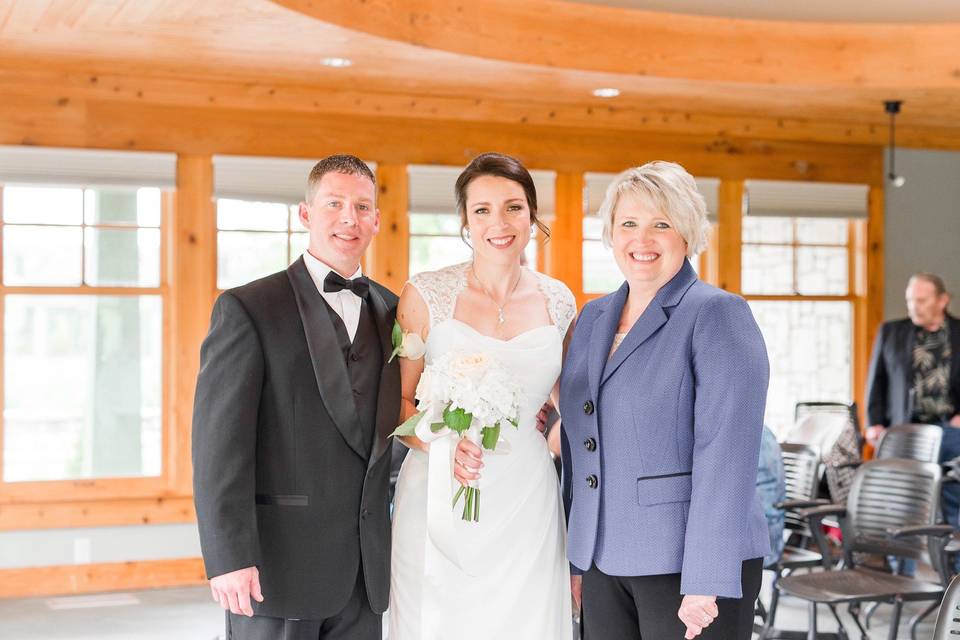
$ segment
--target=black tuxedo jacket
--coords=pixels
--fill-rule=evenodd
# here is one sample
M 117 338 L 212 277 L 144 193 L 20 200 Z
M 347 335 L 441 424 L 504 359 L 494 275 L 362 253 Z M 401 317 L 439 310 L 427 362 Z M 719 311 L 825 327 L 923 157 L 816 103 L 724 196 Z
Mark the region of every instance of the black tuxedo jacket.
M 358 569 L 363 571 L 369 602 L 376 613 L 384 611 L 388 605 L 390 532 L 387 494 L 391 459 L 388 435 L 397 426 L 400 409 L 400 382 L 397 361 L 387 365 L 398 296 L 372 281 L 367 303 L 376 324 L 383 355 L 373 446 L 365 449 L 346 366 L 329 313 L 301 258 L 287 270 L 222 293 L 214 307 L 209 334 L 202 345 L 193 419 L 194 492 L 203 557 L 208 578 L 253 565 L 259 568 L 264 603 L 252 603 L 257 615 L 322 620 L 342 610 L 355 587 Z
M 913 411 L 913 349 L 915 342 L 916 327 L 908 318 L 882 323 L 876 339 L 869 367 L 867 383 L 867 416 L 869 425 L 879 424 L 887 426 L 911 423 Z M 951 343 L 952 356 L 949 388 L 955 410 L 960 412 L 960 320 L 948 315 L 946 319 Z

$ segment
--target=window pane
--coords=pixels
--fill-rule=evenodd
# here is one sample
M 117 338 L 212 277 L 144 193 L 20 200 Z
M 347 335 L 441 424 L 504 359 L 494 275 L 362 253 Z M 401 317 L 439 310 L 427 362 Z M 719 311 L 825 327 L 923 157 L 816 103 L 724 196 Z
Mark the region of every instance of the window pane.
M 247 283 L 255 279 L 283 270 L 288 266 L 287 245 L 288 233 L 279 233 L 220 231 L 218 235 L 218 266 L 217 285 L 221 290 Z
M 797 239 L 799 243 L 824 244 L 837 244 L 846 245 L 848 241 L 848 219 L 842 218 L 797 218 Z
M 601 240 L 603 224 L 601 219 L 596 216 L 585 216 L 583 219 L 583 240 Z
M 742 292 L 749 294 L 793 294 L 793 251 L 792 247 L 749 245 L 744 244 L 742 258 Z
M 5 285 L 73 286 L 82 284 L 82 227 L 72 227 L 6 226 L 3 230 L 3 281 Z
M 152 287 L 159 286 L 160 256 L 160 229 L 107 229 L 85 228 L 85 277 L 87 284 L 95 286 L 131 286 Z
M 83 190 L 75 188 L 29 187 L 4 187 L 3 192 L 3 222 L 12 223 L 55 224 L 81 224 L 83 220 Z
M 161 296 L 6 296 L 4 330 L 6 350 L 4 354 L 4 482 L 105 477 L 156 476 L 161 471 L 162 323 Z
M 783 217 L 744 216 L 742 222 L 742 242 L 747 243 L 793 243 L 793 218 Z
M 410 241 L 409 272 L 411 276 L 426 271 L 436 270 L 448 266 L 464 262 L 471 259 L 472 251 L 459 237 L 445 237 L 411 236 Z
M 290 237 L 290 249 L 289 262 L 291 263 L 298 259 L 307 250 L 309 243 L 309 234 L 305 233 L 293 233 Z
M 851 368 L 852 304 L 847 302 L 779 302 L 751 301 L 750 304 L 765 339 L 771 368 L 771 376 L 767 399 L 766 422 L 778 432 L 793 423 L 794 405 L 800 401 L 830 401 L 851 402 Z
M 84 193 L 84 219 L 86 224 L 91 225 L 101 224 L 120 225 L 129 225 L 133 226 L 138 224 L 138 214 L 139 200 L 137 191 L 132 189 L 121 190 L 87 189 Z M 159 190 L 156 196 L 159 200 Z M 157 207 L 159 211 L 159 202 Z
M 846 295 L 848 291 L 848 253 L 846 248 L 818 247 L 797 247 L 797 281 L 798 293 L 805 295 L 827 294 Z
M 583 289 L 585 293 L 608 293 L 618 288 L 623 283 L 624 278 L 613 257 L 612 251 L 604 246 L 599 240 L 584 240 L 583 245 Z
M 460 236 L 461 221 L 459 215 L 447 214 L 423 214 L 411 213 L 409 217 L 410 234 L 417 234 Z
M 227 199 L 218 199 L 217 204 L 217 222 L 219 230 L 286 231 L 288 227 L 289 208 L 287 204 L 257 202 Z
M 290 205 L 289 208 L 290 216 L 289 223 L 291 231 L 295 232 L 304 231 L 305 228 L 299 217 L 299 205 Z

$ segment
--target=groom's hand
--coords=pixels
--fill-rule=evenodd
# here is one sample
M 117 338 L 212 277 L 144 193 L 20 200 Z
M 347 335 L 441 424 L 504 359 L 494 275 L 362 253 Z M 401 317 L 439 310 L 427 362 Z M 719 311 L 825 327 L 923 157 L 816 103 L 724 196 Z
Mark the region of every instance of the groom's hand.
M 263 602 L 257 567 L 249 567 L 213 577 L 210 582 L 213 599 L 225 609 L 237 615 L 253 616 L 253 611 L 250 601 L 251 596 L 258 602 Z
M 678 616 L 687 628 L 684 640 L 691 640 L 700 634 L 702 630 L 711 624 L 717 616 L 719 612 L 716 602 L 716 596 L 685 595 L 678 612 Z
M 545 433 L 547 426 L 547 421 L 550 412 L 553 407 L 551 403 L 547 401 L 536 415 L 536 428 L 541 434 Z

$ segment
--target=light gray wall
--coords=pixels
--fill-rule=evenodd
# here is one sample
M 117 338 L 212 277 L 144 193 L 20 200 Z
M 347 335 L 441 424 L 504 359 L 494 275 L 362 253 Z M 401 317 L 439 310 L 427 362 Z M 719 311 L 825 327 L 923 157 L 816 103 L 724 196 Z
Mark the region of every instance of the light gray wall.
M 896 172 L 906 178 L 906 184 L 896 189 L 888 183 L 885 190 L 884 312 L 884 319 L 906 317 L 904 291 L 910 275 L 921 270 L 941 275 L 952 295 L 951 314 L 960 315 L 960 153 L 909 149 L 898 149 L 896 153 Z
M 154 525 L 11 531 L 0 533 L 0 569 L 60 565 L 199 557 L 200 549 L 197 524 Z

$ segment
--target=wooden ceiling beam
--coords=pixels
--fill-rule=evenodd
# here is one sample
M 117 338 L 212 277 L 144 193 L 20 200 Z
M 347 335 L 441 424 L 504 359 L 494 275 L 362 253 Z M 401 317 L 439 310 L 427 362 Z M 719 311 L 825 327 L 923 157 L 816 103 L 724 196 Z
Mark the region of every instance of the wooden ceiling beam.
M 102 68 L 79 69 L 44 66 L 17 65 L 0 60 L 0 93 L 41 101 L 54 100 L 66 107 L 81 100 L 122 102 L 134 106 L 144 104 L 191 107 L 225 107 L 263 111 L 287 111 L 305 114 L 345 114 L 375 117 L 383 116 L 419 120 L 445 119 L 482 123 L 568 127 L 733 139 L 758 139 L 784 141 L 870 145 L 884 145 L 887 138 L 886 125 L 860 120 L 843 121 L 813 118 L 798 118 L 701 111 L 692 103 L 688 109 L 649 109 L 611 104 L 607 106 L 488 97 L 438 96 L 378 91 L 360 91 L 330 86 L 302 85 L 265 81 L 239 81 L 197 77 L 157 77 L 117 72 Z M 960 150 L 960 127 L 919 126 L 900 123 L 897 141 L 904 146 Z
M 401 2 L 371 2 L 367 0 L 272 0 L 277 4 L 327 23 L 384 38 L 436 50 L 496 60 L 569 69 L 670 78 L 791 86 L 908 88 L 913 87 L 960 87 L 960 71 L 956 59 L 960 24 L 858 24 L 736 19 L 653 12 L 554 0 L 486 0 L 478 2 L 439 0 L 405 0 Z
M 876 146 L 812 144 L 786 141 L 761 141 L 566 127 L 469 122 L 446 119 L 417 119 L 388 116 L 350 115 L 212 106 L 203 107 L 155 104 L 134 105 L 126 101 L 24 95 L 8 91 L 0 105 L 0 144 L 13 144 L 163 151 L 197 154 L 216 153 L 300 157 L 314 157 L 345 151 L 384 163 L 461 165 L 480 152 L 494 149 L 519 156 L 532 168 L 577 171 L 614 171 L 655 158 L 680 161 L 696 175 L 735 178 L 799 179 L 877 184 L 882 180 L 882 150 Z

